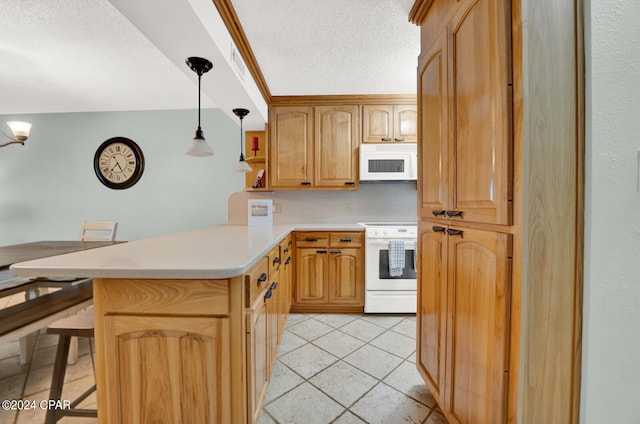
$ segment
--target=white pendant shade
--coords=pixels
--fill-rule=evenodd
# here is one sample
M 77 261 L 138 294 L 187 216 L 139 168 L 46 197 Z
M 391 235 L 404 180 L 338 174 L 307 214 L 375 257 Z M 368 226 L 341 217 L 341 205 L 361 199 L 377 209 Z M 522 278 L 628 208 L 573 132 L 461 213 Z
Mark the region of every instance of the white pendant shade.
M 214 155 L 213 149 L 208 144 L 205 139 L 194 139 L 190 146 L 185 152 L 186 155 L 200 157 L 206 156 L 210 156 Z
M 22 141 L 26 140 L 28 138 L 32 124 L 27 122 L 17 121 L 9 121 L 7 123 L 16 139 Z
M 243 161 L 239 161 L 234 169 L 237 172 L 247 173 L 252 171 L 252 169 L 248 163 L 246 161 L 242 160 Z

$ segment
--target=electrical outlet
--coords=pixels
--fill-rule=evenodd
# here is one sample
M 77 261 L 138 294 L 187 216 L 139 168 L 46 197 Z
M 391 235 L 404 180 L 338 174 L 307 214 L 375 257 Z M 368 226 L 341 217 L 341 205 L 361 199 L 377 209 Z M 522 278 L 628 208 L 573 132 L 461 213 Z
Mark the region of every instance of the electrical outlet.
M 349 214 L 352 213 L 352 204 L 350 203 L 346 203 L 345 206 L 345 213 Z
M 281 204 L 279 203 L 273 203 L 273 213 L 276 214 L 280 214 L 281 212 Z

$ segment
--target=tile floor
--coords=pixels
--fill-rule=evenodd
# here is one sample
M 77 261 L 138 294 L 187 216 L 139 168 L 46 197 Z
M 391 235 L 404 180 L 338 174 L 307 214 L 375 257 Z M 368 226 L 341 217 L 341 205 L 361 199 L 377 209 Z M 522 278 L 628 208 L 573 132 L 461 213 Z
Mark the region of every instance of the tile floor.
M 330 423 L 342 424 L 349 423 L 413 423 L 440 424 L 446 422 L 415 368 L 415 315 L 309 314 L 290 314 L 260 419 L 260 424 L 283 423 L 303 424 Z M 18 342 L 13 342 L 0 346 L 0 399 L 48 399 L 48 395 L 57 341 L 56 335 L 39 334 L 33 358 L 27 365 L 20 365 L 18 355 Z M 62 399 L 73 399 L 94 383 L 94 364 L 93 345 L 86 339 L 81 339 L 79 345 L 79 362 L 68 367 Z M 0 424 L 31 424 L 44 422 L 45 411 L 39 409 L 19 412 L 0 410 Z M 66 417 L 58 422 L 73 424 L 96 424 L 96 419 Z M 82 407 L 95 408 L 95 394 L 83 402 Z

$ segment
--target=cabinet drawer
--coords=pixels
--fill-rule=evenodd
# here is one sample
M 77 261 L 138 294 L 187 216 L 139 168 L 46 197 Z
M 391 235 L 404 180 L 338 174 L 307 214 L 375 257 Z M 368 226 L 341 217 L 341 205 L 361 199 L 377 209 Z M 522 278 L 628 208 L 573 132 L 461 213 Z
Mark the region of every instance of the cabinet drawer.
M 363 243 L 363 232 L 332 232 L 330 235 L 330 246 L 338 248 L 343 247 L 362 247 Z
M 296 247 L 329 247 L 329 233 L 325 232 L 301 232 L 299 233 L 295 233 L 295 237 Z
M 272 275 L 278 271 L 281 261 L 280 246 L 275 246 L 268 254 L 269 276 L 269 278 L 273 278 Z
M 267 286 L 269 283 L 268 273 L 269 275 L 269 266 L 268 257 L 264 257 L 251 271 L 249 274 L 245 275 L 245 280 L 247 297 L 245 305 L 246 307 L 250 307 L 254 301 Z

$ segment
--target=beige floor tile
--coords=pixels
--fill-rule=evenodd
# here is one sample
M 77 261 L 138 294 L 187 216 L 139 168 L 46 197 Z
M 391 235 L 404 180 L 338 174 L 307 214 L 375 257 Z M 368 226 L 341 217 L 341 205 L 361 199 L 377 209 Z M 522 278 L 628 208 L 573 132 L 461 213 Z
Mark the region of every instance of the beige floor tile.
M 267 404 L 278 397 L 304 382 L 305 381 L 301 377 L 286 366 L 279 360 L 277 360 L 272 371 L 270 384 L 269 384 L 265 398 L 265 404 Z
M 345 413 L 338 418 L 338 419 L 333 422 L 333 424 L 361 424 L 366 423 L 359 418 L 349 411 L 345 411 Z
M 386 377 L 383 382 L 391 386 L 397 390 L 418 401 L 426 406 L 431 407 L 435 406 L 435 400 L 422 379 L 417 370 L 415 364 L 405 361 Z
M 339 328 L 361 317 L 361 314 L 334 314 L 329 313 L 325 314 L 320 314 L 313 318 L 316 320 L 322 322 L 334 328 Z
M 339 361 L 308 380 L 316 387 L 347 408 L 377 384 L 378 380 L 358 369 L 342 361 Z
M 282 337 L 279 348 L 278 355 L 283 355 L 308 343 L 307 341 L 290 332 L 287 330 L 285 330 Z
M 19 374 L 26 373 L 28 369 L 28 364 L 20 364 L 19 356 L 11 356 L 6 358 L 0 357 L 0 381 L 4 378 Z
M 404 359 L 415 349 L 415 340 L 411 338 L 392 331 L 387 331 L 370 342 L 370 344 Z
M 406 318 L 390 329 L 393 331 L 399 333 L 414 339 L 416 338 L 416 324 L 415 319 Z
M 313 341 L 313 344 L 340 358 L 342 358 L 366 344 L 362 341 L 339 331 L 333 331 Z
M 425 424 L 447 424 L 447 420 L 446 420 L 441 412 L 437 409 L 436 408 L 431 414 L 425 422 Z
M 258 424 L 279 424 L 271 418 L 268 414 L 267 412 L 263 407 L 263 410 L 258 420 Z
M 14 423 L 15 420 L 18 413 L 18 411 L 14 410 L 5 410 L 1 408 L 0 409 L 0 423 L 6 424 L 10 424 Z
M 301 322 L 311 318 L 311 315 L 296 313 L 290 313 L 287 318 L 287 322 L 286 326 L 289 327 L 293 326 Z
M 317 389 L 308 383 L 304 383 L 273 402 L 265 407 L 271 416 L 280 424 L 325 424 L 330 423 L 336 418 L 343 413 L 344 408 Z
M 295 325 L 288 328 L 290 332 L 308 341 L 311 341 L 323 335 L 333 331 L 333 328 L 323 323 L 312 318 L 301 322 Z
M 431 410 L 427 407 L 421 404 L 388 386 L 383 384 L 379 384 L 349 409 L 368 423 L 375 424 L 410 423 L 422 423 L 426 418 Z
M 308 378 L 323 370 L 338 360 L 336 357 L 311 344 L 308 344 L 280 357 L 280 361 L 304 378 Z
M 373 324 L 367 321 L 362 319 L 358 319 L 342 327 L 341 327 L 339 331 L 357 338 L 366 342 L 368 342 L 372 340 L 381 334 L 386 331 L 383 327 Z
M 25 373 L 12 376 L 0 379 L 0 400 L 23 399 L 23 390 L 27 376 L 26 371 Z
M 377 325 L 388 329 L 396 325 L 406 318 L 406 315 L 402 314 L 365 314 L 362 319 Z
M 345 360 L 344 361 L 369 374 L 379 379 L 383 378 L 399 365 L 403 360 L 396 356 L 370 345 L 366 345 L 342 359 Z

